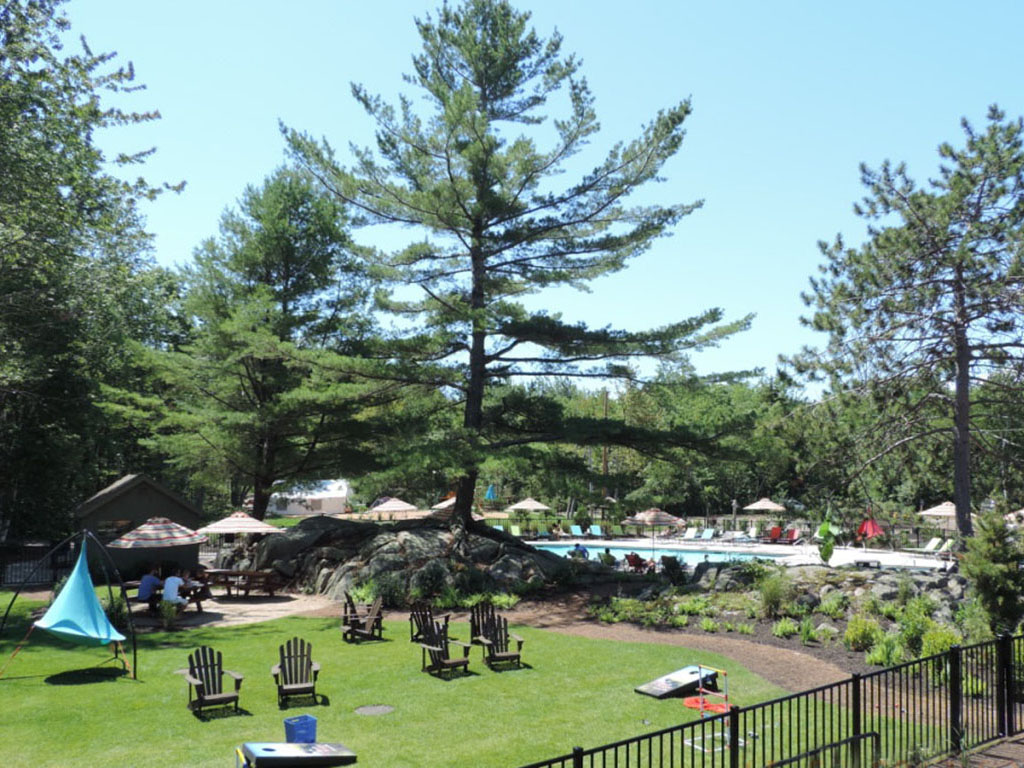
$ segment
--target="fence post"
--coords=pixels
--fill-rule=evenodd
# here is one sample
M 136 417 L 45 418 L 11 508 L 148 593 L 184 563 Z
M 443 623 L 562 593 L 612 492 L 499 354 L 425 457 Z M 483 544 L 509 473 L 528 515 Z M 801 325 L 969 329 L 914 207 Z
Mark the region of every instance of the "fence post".
M 860 739 L 858 738 L 862 732 L 862 707 L 861 674 L 854 673 L 851 678 L 852 696 L 852 738 L 851 747 L 852 756 L 851 765 L 859 768 L 860 764 Z
M 953 753 L 960 753 L 962 744 L 962 706 L 963 696 L 962 673 L 962 653 L 960 645 L 953 645 L 948 652 L 949 660 L 949 702 L 950 710 L 949 714 L 951 749 Z
M 997 731 L 998 735 L 1005 737 L 1011 732 L 1007 719 L 1012 706 L 1008 705 L 1011 686 L 1009 682 L 1012 677 L 1012 660 L 1011 639 L 1010 635 L 1004 633 L 997 639 L 996 687 Z
M 573 768 L 584 768 L 584 763 L 583 761 L 584 753 L 583 747 L 575 746 L 572 751 Z
M 730 768 L 739 768 L 740 764 L 740 708 L 736 705 L 731 705 L 729 712 L 729 764 Z

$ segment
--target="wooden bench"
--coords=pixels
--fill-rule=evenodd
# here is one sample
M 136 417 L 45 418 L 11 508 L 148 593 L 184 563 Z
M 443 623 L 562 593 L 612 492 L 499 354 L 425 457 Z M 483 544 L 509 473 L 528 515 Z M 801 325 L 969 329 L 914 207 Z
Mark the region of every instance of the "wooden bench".
M 207 572 L 208 583 L 212 586 L 220 586 L 225 588 L 227 597 L 232 597 L 232 589 L 239 596 L 249 596 L 250 592 L 257 591 L 264 592 L 271 596 L 282 588 L 283 584 L 276 574 L 271 571 L 225 571 L 217 570 Z

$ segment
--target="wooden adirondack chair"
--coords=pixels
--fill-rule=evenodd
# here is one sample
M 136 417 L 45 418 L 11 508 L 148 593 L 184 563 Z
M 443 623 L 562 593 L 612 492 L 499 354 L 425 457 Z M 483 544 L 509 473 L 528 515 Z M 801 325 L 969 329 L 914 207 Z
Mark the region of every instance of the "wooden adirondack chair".
M 494 605 L 488 602 L 481 602 L 471 607 L 470 622 L 470 642 L 476 644 L 479 642 L 479 638 L 482 634 L 482 629 L 485 622 L 496 617 Z
M 203 707 L 225 705 L 233 703 L 238 710 L 239 690 L 244 676 L 223 668 L 221 653 L 207 646 L 201 646 L 188 658 L 189 666 L 185 679 L 189 684 L 189 698 L 188 707 L 200 715 Z M 225 674 L 234 679 L 234 691 L 223 691 L 223 678 Z
M 424 627 L 423 640 L 419 643 L 421 647 L 421 670 L 442 677 L 450 677 L 457 671 L 468 672 L 468 657 L 471 645 L 454 640 L 449 638 L 447 625 L 437 622 L 433 622 Z M 462 647 L 463 651 L 462 657 L 451 657 L 449 648 L 453 644 Z
M 347 642 L 356 642 L 366 639 L 372 639 L 383 640 L 382 634 L 383 630 L 381 613 L 382 607 L 382 598 L 377 597 L 364 617 L 352 619 L 343 629 L 343 640 Z
M 357 603 L 348 592 L 345 592 L 345 602 L 343 606 L 342 625 L 346 627 L 356 624 L 363 624 L 372 604 L 368 603 Z
M 312 695 L 315 704 L 317 700 L 315 688 L 320 668 L 319 663 L 313 662 L 311 656 L 312 646 L 303 639 L 295 637 L 279 648 L 280 662 L 271 667 L 271 673 L 277 686 L 278 707 L 283 708 L 289 697 Z
M 513 665 L 517 668 L 521 667 L 521 651 L 524 641 L 521 637 L 508 631 L 508 623 L 506 618 L 498 615 L 489 618 L 483 625 L 480 640 L 483 647 L 483 659 L 487 666 L 493 669 L 497 665 Z M 515 640 L 517 647 L 515 651 L 510 650 L 510 640 Z
M 413 605 L 410 611 L 410 642 L 421 642 L 423 638 L 424 627 L 430 627 L 435 621 L 442 622 L 445 628 L 447 629 L 450 617 L 450 613 L 435 617 L 433 613 L 433 608 L 429 604 L 423 603 L 418 603 Z

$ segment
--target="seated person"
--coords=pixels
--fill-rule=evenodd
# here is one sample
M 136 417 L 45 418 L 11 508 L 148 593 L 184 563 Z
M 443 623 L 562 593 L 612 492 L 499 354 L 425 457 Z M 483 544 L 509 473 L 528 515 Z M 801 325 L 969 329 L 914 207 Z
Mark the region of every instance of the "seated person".
M 199 565 L 194 578 L 189 578 L 186 571 L 185 578 L 186 584 L 191 590 L 194 599 L 212 599 L 212 593 L 209 586 L 204 566 Z
M 599 553 L 599 558 L 602 563 L 608 566 L 615 567 L 617 563 L 615 556 L 610 552 L 610 548 L 606 547 L 603 553 Z
M 159 567 L 153 566 L 148 573 L 144 574 L 140 582 L 137 592 L 137 601 L 149 603 L 151 608 L 155 608 L 158 601 L 158 596 L 157 591 L 164 585 L 159 577 Z
M 589 559 L 589 551 L 579 542 L 577 542 L 574 547 L 569 553 L 571 557 L 582 559 Z
M 164 583 L 163 594 L 163 601 L 173 603 L 177 605 L 182 609 L 188 604 L 189 600 L 179 594 L 185 583 L 180 569 L 177 569 L 172 576 L 167 577 Z

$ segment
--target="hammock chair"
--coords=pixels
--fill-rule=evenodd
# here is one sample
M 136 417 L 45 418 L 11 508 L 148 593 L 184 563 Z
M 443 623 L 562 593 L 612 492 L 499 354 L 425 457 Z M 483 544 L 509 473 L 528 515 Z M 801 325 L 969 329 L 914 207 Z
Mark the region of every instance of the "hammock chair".
M 87 539 L 95 537 L 89 530 L 70 537 L 53 549 L 41 562 L 74 538 L 81 536 L 80 552 L 76 563 L 59 594 L 43 616 L 32 624 L 26 634 L 0 672 L 0 677 L 25 643 L 33 630 L 38 627 L 64 640 L 90 647 L 114 646 L 115 659 L 119 648 L 126 668 L 127 660 L 122 643 L 127 638 L 111 624 L 96 595 L 87 562 Z M 127 615 L 132 638 L 133 660 L 130 671 L 135 678 L 137 651 L 134 628 L 129 608 Z M 14 595 L 0 624 L 1 633 L 21 588 Z M 127 606 L 127 597 L 124 585 L 116 568 L 110 561 L 121 588 L 121 594 Z M 98 548 L 109 561 L 109 556 L 97 540 Z M 108 593 L 112 595 L 108 579 Z

